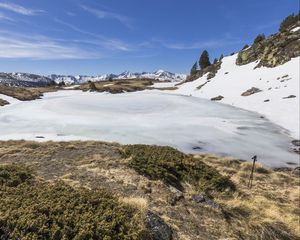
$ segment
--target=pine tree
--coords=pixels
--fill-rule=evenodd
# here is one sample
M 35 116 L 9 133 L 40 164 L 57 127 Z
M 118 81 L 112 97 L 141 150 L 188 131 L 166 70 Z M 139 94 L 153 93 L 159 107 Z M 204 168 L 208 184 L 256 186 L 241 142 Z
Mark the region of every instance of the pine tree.
M 265 35 L 264 34 L 259 34 L 256 38 L 255 37 L 254 44 L 256 44 L 264 40 L 265 39 Z
M 213 62 L 213 64 L 217 64 L 218 63 L 218 59 L 216 57 Z
M 200 68 L 203 69 L 211 65 L 209 58 L 209 55 L 207 51 L 205 50 L 204 50 L 201 55 L 199 61 Z
M 283 32 L 287 30 L 288 30 L 288 28 L 294 25 L 299 21 L 300 13 L 300 12 L 296 15 L 292 14 L 288 16 L 281 22 L 279 30 L 281 31 L 279 32 Z
M 190 75 L 192 76 L 196 75 L 198 70 L 198 66 L 197 62 L 195 62 L 190 71 Z

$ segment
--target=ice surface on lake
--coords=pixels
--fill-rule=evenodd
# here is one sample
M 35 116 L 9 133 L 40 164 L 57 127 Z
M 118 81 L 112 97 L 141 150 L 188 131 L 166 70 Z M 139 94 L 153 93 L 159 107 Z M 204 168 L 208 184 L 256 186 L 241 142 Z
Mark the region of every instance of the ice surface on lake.
M 291 140 L 280 127 L 271 123 L 257 114 L 225 105 L 198 98 L 155 92 L 146 91 L 132 93 L 116 94 L 83 92 L 71 90 L 45 94 L 44 99 L 26 102 L 16 102 L 0 109 L 0 139 L 4 140 L 13 139 L 23 139 L 43 141 L 50 140 L 83 140 L 90 139 L 94 140 L 113 141 L 125 144 L 141 143 L 173 146 L 185 152 L 210 152 L 225 155 L 229 155 L 248 160 L 254 155 L 258 155 L 259 161 L 271 166 L 284 166 L 286 162 L 298 162 L 299 156 L 288 151 L 289 144 Z

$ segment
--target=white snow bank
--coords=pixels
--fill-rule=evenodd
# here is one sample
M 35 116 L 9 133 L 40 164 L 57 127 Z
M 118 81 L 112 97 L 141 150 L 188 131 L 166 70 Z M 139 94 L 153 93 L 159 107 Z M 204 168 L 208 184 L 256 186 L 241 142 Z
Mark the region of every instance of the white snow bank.
M 212 79 L 205 85 L 201 89 L 197 89 L 197 87 L 207 82 L 206 75 L 195 81 L 183 84 L 174 92 L 177 94 L 191 95 L 197 97 L 210 99 L 219 95 L 224 96 L 224 99 L 220 102 L 257 112 L 264 115 L 272 121 L 287 129 L 292 137 L 299 139 L 299 99 L 300 95 L 299 88 L 299 65 L 300 57 L 295 58 L 283 65 L 273 68 L 268 68 L 264 67 L 253 69 L 258 63 L 251 63 L 240 67 L 235 64 L 237 54 L 232 56 L 226 57 L 222 60 L 223 62 L 221 68 L 213 79 Z M 244 97 L 240 94 L 253 87 L 259 88 L 263 91 L 246 97 Z M 294 98 L 282 99 L 291 95 L 297 96 Z
M 0 99 L 2 99 L 10 103 L 11 104 L 12 104 L 20 102 L 19 100 L 12 97 L 6 96 L 8 95 L 0 94 Z
M 288 152 L 288 147 L 291 139 L 283 133 L 281 128 L 265 119 L 254 113 L 198 98 L 148 91 L 113 95 L 112 94 L 75 91 L 71 90 L 45 94 L 43 99 L 9 105 L 0 111 L 0 139 L 4 140 L 13 139 L 23 139 L 43 141 L 50 140 L 84 140 L 88 139 L 120 142 L 126 144 L 137 143 L 167 145 L 172 146 L 187 152 L 209 152 L 233 156 L 244 159 L 250 159 L 255 154 L 259 156 L 259 161 L 272 166 L 284 166 L 286 162 L 298 162 L 298 155 Z
M 296 31 L 300 30 L 300 26 L 298 26 L 296 27 L 291 30 L 292 32 L 296 32 Z

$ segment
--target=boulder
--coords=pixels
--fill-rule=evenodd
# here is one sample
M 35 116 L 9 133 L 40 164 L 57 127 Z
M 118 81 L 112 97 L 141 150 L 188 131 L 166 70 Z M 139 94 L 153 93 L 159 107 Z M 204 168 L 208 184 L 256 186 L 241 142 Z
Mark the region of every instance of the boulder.
M 146 215 L 146 226 L 149 231 L 152 240 L 171 240 L 173 239 L 172 235 L 173 233 L 171 228 L 163 221 L 161 217 L 160 217 L 156 214 L 150 211 L 148 211 Z
M 183 192 L 179 190 L 172 186 L 169 186 L 169 188 L 171 192 L 171 194 L 169 198 L 169 202 L 172 206 L 176 205 L 176 203 L 180 200 L 184 198 L 184 196 Z
M 263 91 L 255 87 L 251 87 L 253 88 L 249 89 L 241 94 L 241 96 L 249 96 L 256 93 Z
M 199 203 L 207 205 L 215 209 L 219 209 L 221 208 L 219 204 L 215 203 L 212 199 L 207 196 L 203 195 L 194 195 L 191 199 L 197 203 Z

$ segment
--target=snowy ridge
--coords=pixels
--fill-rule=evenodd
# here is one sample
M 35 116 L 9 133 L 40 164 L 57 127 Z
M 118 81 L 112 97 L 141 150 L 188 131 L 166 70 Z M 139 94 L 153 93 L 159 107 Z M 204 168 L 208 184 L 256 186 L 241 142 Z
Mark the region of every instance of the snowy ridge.
M 95 81 L 93 82 L 99 81 L 110 80 L 110 79 L 114 80 L 127 79 L 135 79 L 142 78 L 140 79 L 148 78 L 155 79 L 161 81 L 181 81 L 186 79 L 186 75 L 182 74 L 172 73 L 167 71 L 161 70 L 151 73 L 147 72 L 139 73 L 132 73 L 127 71 L 122 73 L 118 75 L 114 74 L 107 74 L 95 76 L 86 76 L 80 75 L 76 76 L 68 75 L 61 75 L 53 74 L 48 76 L 44 76 L 26 73 L 0 73 L 0 83 L 5 83 L 14 86 L 32 87 L 39 86 L 47 86 L 51 81 L 55 81 L 57 83 L 64 82 L 69 85 L 72 84 L 79 84 L 84 83 L 88 81 Z
M 13 86 L 30 87 L 34 86 L 39 87 L 47 86 L 51 81 L 51 79 L 47 77 L 39 75 L 27 73 L 8 73 L 0 72 L 0 83 L 4 83 Z
M 300 57 L 294 58 L 290 61 L 282 65 L 272 68 L 261 67 L 254 69 L 258 62 L 254 62 L 237 67 L 236 63 L 237 53 L 235 55 L 223 58 L 221 68 L 213 79 L 207 80 L 207 74 L 192 82 L 188 82 L 178 86 L 178 88 L 175 92 L 179 94 L 190 95 L 201 98 L 211 99 L 220 95 L 224 97 L 220 102 L 245 109 L 257 112 L 261 114 L 288 130 L 292 137 L 299 139 L 299 99 L 300 95 L 299 88 L 299 69 Z M 253 87 L 260 89 L 260 92 L 247 96 L 240 95 Z M 202 84 L 203 86 L 199 89 Z

